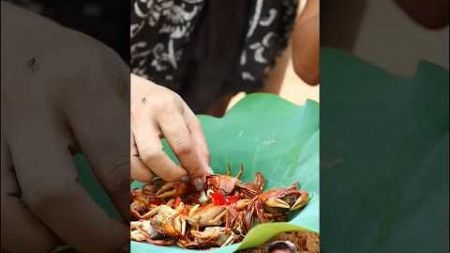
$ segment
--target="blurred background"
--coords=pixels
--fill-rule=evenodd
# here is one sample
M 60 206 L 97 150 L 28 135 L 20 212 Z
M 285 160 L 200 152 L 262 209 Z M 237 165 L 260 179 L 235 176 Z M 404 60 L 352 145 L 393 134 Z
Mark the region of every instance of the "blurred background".
M 420 25 L 412 19 L 393 0 L 362 0 L 360 1 L 342 1 L 349 3 L 341 5 L 346 7 L 339 11 L 338 16 L 343 25 L 355 26 L 351 32 L 355 33 L 352 48 L 344 48 L 352 51 L 355 56 L 362 58 L 373 64 L 384 68 L 397 75 L 410 76 L 414 74 L 417 64 L 421 60 L 426 60 L 449 69 L 448 55 L 441 52 L 448 52 L 449 42 L 449 26 L 438 29 L 429 29 Z M 302 104 L 308 99 L 319 101 L 319 86 L 311 86 L 302 81 L 295 73 L 292 66 L 291 54 L 286 52 L 284 57 L 287 65 L 280 96 L 296 104 Z M 230 107 L 246 94 L 240 93 L 231 101 Z M 406 38 L 414 42 L 407 45 L 398 44 Z M 307 0 L 301 1 L 299 12 L 301 12 Z M 322 35 L 333 34 L 326 29 L 321 31 Z M 389 36 L 380 37 L 380 34 L 389 34 Z M 354 12 L 349 11 L 348 8 L 353 8 Z
M 296 104 L 301 105 L 308 99 L 310 99 L 319 102 L 319 90 L 320 85 L 314 86 L 309 85 L 304 82 L 295 72 L 293 68 L 292 61 L 292 55 L 290 52 L 290 46 L 289 46 L 279 60 L 283 62 L 282 66 L 286 67 L 284 78 L 280 92 L 280 96 Z M 228 109 L 245 96 L 245 93 L 241 92 L 234 97 L 230 102 Z M 308 0 L 300 1 L 299 10 L 299 14 L 302 12 L 305 5 Z
M 427 60 L 444 67 L 448 69 L 448 55 L 442 52 L 448 52 L 448 46 L 449 26 L 438 29 L 429 29 L 420 25 L 412 19 L 392 0 L 366 0 L 364 14 L 362 18 L 358 35 L 356 39 L 353 51 L 355 55 L 367 60 L 373 64 L 380 66 L 395 74 L 410 76 L 414 74 L 418 61 L 422 59 Z M 406 37 L 411 42 L 406 45 L 398 43 L 405 40 Z M 389 36 L 380 37 L 380 34 L 389 34 Z M 424 1 L 424 5 L 431 4 Z

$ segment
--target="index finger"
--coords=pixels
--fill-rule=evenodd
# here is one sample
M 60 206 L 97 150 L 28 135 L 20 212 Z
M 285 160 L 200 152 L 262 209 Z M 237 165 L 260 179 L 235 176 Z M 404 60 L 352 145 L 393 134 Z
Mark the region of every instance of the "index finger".
M 200 151 L 182 115 L 177 113 L 165 114 L 159 116 L 159 122 L 162 133 L 169 143 L 173 151 L 179 160 L 181 164 L 187 171 L 192 182 L 198 191 L 203 189 L 205 177 L 208 172 L 208 167 L 207 163 L 200 153 Z
M 144 121 L 134 124 L 133 131 L 134 136 L 135 134 L 135 139 L 139 156 L 143 163 L 151 169 L 153 173 L 154 173 L 166 181 L 174 181 L 179 180 L 186 175 L 186 171 L 185 171 L 174 163 L 167 155 L 164 151 L 159 137 L 159 133 L 153 123 L 149 121 Z

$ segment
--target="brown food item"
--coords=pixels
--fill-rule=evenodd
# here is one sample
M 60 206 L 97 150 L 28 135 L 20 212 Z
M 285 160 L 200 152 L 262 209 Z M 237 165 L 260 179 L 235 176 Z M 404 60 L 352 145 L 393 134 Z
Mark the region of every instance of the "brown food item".
M 267 253 L 267 245 L 271 242 L 280 240 L 283 241 L 288 241 L 292 242 L 296 246 L 299 253 L 320 253 L 320 238 L 319 234 L 312 232 L 298 231 L 290 232 L 282 233 L 272 238 L 267 242 L 260 246 L 256 248 L 249 249 L 237 251 L 239 253 Z
M 243 182 L 239 179 L 243 172 L 242 166 L 237 175 L 233 177 L 229 169 L 227 175 L 212 174 L 208 176 L 204 191 L 200 193 L 193 190 L 193 186 L 185 182 L 164 182 L 154 181 L 142 187 L 131 191 L 132 202 L 130 206 L 130 211 L 133 218 L 130 224 L 130 238 L 135 241 L 145 242 L 163 246 L 177 245 L 184 248 L 195 249 L 205 249 L 215 247 L 223 247 L 242 240 L 251 227 L 259 223 L 282 221 L 286 221 L 289 213 L 293 211 L 302 209 L 309 201 L 308 193 L 300 188 L 297 182 L 286 188 L 274 188 L 264 191 L 265 178 L 260 172 L 256 173 L 254 182 Z

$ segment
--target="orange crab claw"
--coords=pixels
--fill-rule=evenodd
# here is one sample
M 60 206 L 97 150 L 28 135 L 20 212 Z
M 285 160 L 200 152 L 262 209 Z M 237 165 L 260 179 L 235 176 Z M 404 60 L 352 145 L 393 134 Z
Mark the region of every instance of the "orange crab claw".
M 295 210 L 299 209 L 303 207 L 308 203 L 309 199 L 308 193 L 305 191 L 301 191 L 301 193 L 300 195 L 295 202 L 290 208 L 290 210 Z
M 275 207 L 289 209 L 292 207 L 289 204 L 282 200 L 278 198 L 274 197 L 270 197 L 269 199 L 265 201 L 265 205 L 271 207 Z

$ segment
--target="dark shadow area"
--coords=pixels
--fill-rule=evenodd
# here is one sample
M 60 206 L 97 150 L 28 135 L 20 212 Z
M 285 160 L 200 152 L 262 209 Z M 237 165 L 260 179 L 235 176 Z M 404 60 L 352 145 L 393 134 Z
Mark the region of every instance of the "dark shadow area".
M 88 3 L 80 1 L 43 1 L 41 6 L 38 2 L 20 1 L 22 7 L 2 1 L 1 12 L 1 170 L 1 252 L 127 252 L 129 243 L 128 216 L 129 188 L 129 71 L 127 64 L 129 45 L 129 9 L 123 8 L 123 1 L 109 1 L 108 6 L 92 1 Z
M 367 0 L 353 1 L 355 0 L 345 0 L 341 1 L 333 0 L 325 0 L 320 3 L 321 14 L 320 37 L 320 42 L 323 47 L 340 48 L 348 51 L 352 50 L 356 42 L 359 32 L 360 26 L 366 10 Z

